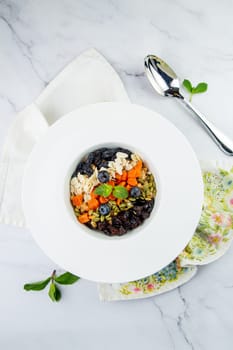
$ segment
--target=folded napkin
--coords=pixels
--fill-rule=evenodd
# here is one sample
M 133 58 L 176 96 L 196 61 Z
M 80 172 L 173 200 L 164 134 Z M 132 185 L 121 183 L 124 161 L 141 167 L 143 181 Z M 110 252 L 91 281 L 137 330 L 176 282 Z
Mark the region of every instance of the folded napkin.
M 9 224 L 19 226 L 26 226 L 22 209 L 21 196 L 22 179 L 26 162 L 31 151 L 34 145 L 46 131 L 49 125 L 53 124 L 57 119 L 80 106 L 88 104 L 108 101 L 129 102 L 129 99 L 120 78 L 103 56 L 99 54 L 96 50 L 90 49 L 82 54 L 67 66 L 45 89 L 33 104 L 27 107 L 16 116 L 15 120 L 11 126 L 6 139 L 0 161 L 0 223 Z

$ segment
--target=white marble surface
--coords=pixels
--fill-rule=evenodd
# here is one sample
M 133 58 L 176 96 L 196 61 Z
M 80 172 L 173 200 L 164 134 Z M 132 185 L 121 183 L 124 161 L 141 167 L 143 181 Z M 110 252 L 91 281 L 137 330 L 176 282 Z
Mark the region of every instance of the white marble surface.
M 221 153 L 196 123 L 175 101 L 164 99 L 154 94 L 143 74 L 143 57 L 149 53 L 155 53 L 166 59 L 177 71 L 181 78 L 189 78 L 195 82 L 206 81 L 210 84 L 208 93 L 193 98 L 196 106 L 233 138 L 233 114 L 231 109 L 233 70 L 233 28 L 232 23 L 233 3 L 229 0 L 216 1 L 156 0 L 141 1 L 107 0 L 94 1 L 88 0 L 35 1 L 31 0 L 0 0 L 0 148 L 7 129 L 16 112 L 33 100 L 56 73 L 84 49 L 94 47 L 104 54 L 121 76 L 132 101 L 144 105 L 160 112 L 177 126 L 188 138 L 200 158 L 224 158 Z M 220 260 L 201 269 L 196 277 L 188 284 L 169 293 L 150 299 L 129 302 L 101 303 L 98 299 L 95 283 L 82 280 L 75 285 L 63 289 L 63 300 L 58 304 L 52 304 L 44 293 L 25 293 L 22 288 L 25 282 L 45 277 L 55 266 L 35 244 L 28 231 L 1 225 L 0 230 L 0 349 L 90 349 L 146 349 L 177 350 L 190 349 L 201 350 L 232 349 L 233 339 L 233 271 L 233 248 Z

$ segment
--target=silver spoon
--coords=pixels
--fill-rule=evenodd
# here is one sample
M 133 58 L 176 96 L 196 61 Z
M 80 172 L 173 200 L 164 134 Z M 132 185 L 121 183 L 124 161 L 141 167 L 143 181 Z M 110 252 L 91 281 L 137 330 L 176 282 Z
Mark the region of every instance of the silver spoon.
M 178 101 L 182 102 L 188 109 L 194 113 L 198 120 L 208 133 L 214 141 L 224 153 L 230 156 L 233 156 L 233 141 L 229 138 L 217 128 L 209 121 L 188 101 L 182 96 L 179 90 L 180 84 L 177 76 L 173 70 L 161 59 L 154 55 L 149 55 L 144 59 L 145 67 L 145 71 L 148 78 L 150 82 L 154 88 L 160 95 L 165 96 L 169 96 L 176 97 Z

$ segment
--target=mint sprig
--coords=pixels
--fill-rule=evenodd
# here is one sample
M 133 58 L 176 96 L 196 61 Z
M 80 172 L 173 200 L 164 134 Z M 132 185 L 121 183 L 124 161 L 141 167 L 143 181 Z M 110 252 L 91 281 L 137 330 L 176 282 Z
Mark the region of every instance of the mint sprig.
M 106 184 L 100 184 L 94 191 L 94 193 L 101 196 L 106 197 L 107 197 L 111 195 L 111 192 L 115 197 L 120 199 L 124 199 L 128 197 L 128 191 L 124 186 L 118 185 L 113 187 L 112 185 Z
M 194 94 L 202 93 L 208 90 L 208 84 L 204 82 L 200 82 L 195 88 L 190 81 L 186 79 L 184 79 L 183 83 L 182 83 L 185 88 L 190 94 L 189 100 L 191 103 L 192 98 Z
M 29 291 L 39 291 L 45 289 L 48 284 L 50 283 L 48 295 L 52 301 L 57 302 L 61 299 L 61 292 L 57 285 L 57 283 L 63 285 L 68 285 L 72 284 L 76 282 L 80 279 L 78 276 L 74 275 L 69 272 L 66 272 L 58 276 L 56 276 L 56 270 L 54 270 L 52 274 L 47 278 L 44 280 L 32 283 L 28 283 L 24 285 L 24 290 Z

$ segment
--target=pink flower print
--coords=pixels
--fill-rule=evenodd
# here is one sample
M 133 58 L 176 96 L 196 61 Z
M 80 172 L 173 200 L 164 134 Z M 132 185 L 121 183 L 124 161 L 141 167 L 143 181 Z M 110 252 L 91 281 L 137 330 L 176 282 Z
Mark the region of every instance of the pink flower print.
M 228 227 L 231 227 L 232 225 L 232 217 L 229 215 L 227 215 L 225 219 L 226 225 L 224 226 Z
M 209 236 L 208 239 L 209 243 L 214 244 L 212 245 L 218 246 L 221 242 L 223 238 L 222 237 L 220 234 L 213 234 Z
M 225 199 L 225 203 L 226 201 L 227 206 L 231 212 L 232 210 L 233 212 L 233 191 L 232 191 L 228 194 L 227 195 Z
M 215 224 L 217 224 L 219 226 L 226 227 L 230 227 L 232 224 L 232 219 L 230 215 L 226 214 L 218 213 L 216 213 L 212 215 L 212 218 Z
M 142 291 L 141 290 L 139 287 L 135 287 L 134 286 L 133 291 L 137 293 Z
M 149 283 L 147 286 L 148 291 L 153 291 L 155 289 L 155 285 L 153 283 Z
M 215 223 L 220 226 L 222 225 L 224 217 L 224 215 L 219 213 L 216 213 L 212 215 L 212 218 Z

